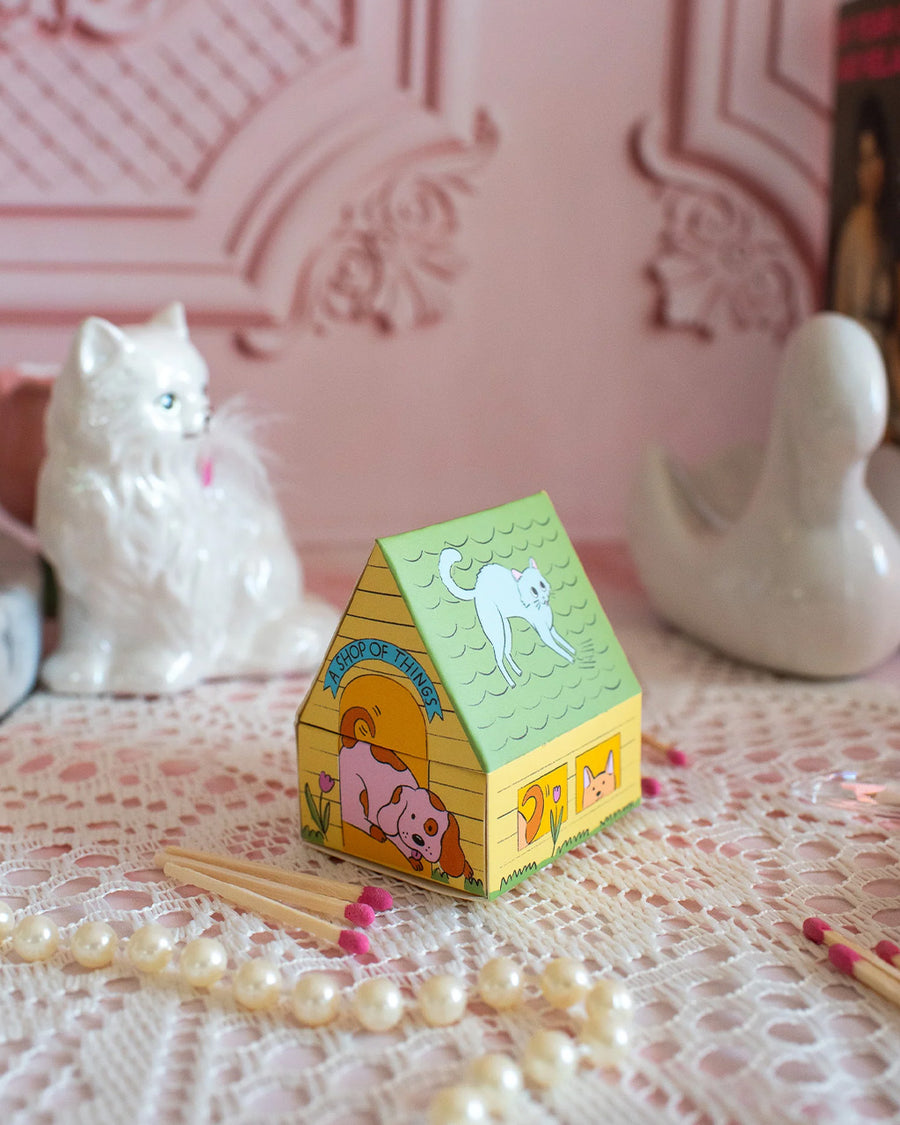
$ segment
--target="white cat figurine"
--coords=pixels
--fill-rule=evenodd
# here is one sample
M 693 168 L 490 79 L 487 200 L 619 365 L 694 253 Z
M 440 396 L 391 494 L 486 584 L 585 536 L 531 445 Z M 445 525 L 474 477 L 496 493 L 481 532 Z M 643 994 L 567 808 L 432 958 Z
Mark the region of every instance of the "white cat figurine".
M 460 600 L 474 600 L 477 617 L 486 637 L 492 646 L 497 666 L 509 685 L 516 686 L 505 664 L 519 677 L 523 673 L 512 657 L 512 632 L 509 622 L 510 618 L 522 618 L 533 627 L 544 644 L 568 662 L 573 662 L 575 649 L 555 630 L 552 611 L 549 605 L 550 587 L 532 558 L 523 572 L 490 562 L 479 569 L 473 589 L 461 588 L 451 576 L 451 567 L 463 557 L 457 549 L 448 547 L 442 550 L 439 559 L 439 574 L 448 591 Z
M 227 408 L 212 416 L 207 393 L 207 364 L 189 339 L 183 306 L 172 303 L 145 324 L 121 328 L 94 316 L 78 328 L 68 358 L 54 382 L 46 419 L 46 454 L 39 476 L 35 522 L 41 549 L 55 572 L 60 594 L 59 647 L 43 662 L 42 680 L 53 691 L 72 693 L 160 694 L 186 689 L 202 679 L 311 670 L 322 657 L 338 619 L 330 607 L 303 597 L 300 567 L 245 421 Z

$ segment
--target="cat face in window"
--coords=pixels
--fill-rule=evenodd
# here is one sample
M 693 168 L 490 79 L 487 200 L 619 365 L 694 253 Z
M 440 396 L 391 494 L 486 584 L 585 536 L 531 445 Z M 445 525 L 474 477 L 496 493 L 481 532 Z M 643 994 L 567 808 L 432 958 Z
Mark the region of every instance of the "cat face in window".
M 588 765 L 583 766 L 583 783 L 582 806 L 586 808 L 614 791 L 616 787 L 616 782 L 614 762 L 614 756 L 611 751 L 608 756 L 603 770 L 595 775 Z

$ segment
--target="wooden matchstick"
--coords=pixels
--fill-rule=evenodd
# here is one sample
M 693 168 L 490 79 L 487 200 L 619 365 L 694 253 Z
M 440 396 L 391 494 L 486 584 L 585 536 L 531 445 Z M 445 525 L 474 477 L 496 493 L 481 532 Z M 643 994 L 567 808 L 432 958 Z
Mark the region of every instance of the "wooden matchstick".
M 680 767 L 686 767 L 689 763 L 688 756 L 682 751 L 658 739 L 646 732 L 641 732 L 642 745 L 644 745 L 658 756 L 663 758 L 673 765 Z
M 805 936 L 816 943 L 830 947 L 836 944 L 844 945 L 859 957 L 885 973 L 895 979 L 900 987 L 900 971 L 891 964 L 884 964 L 877 952 L 873 952 L 861 945 L 851 936 L 833 928 L 821 918 L 815 917 L 809 917 L 804 921 L 802 929 Z
M 896 1006 L 900 1007 L 900 983 L 886 971 L 885 966 L 874 964 L 861 956 L 857 951 L 842 943 L 835 943 L 829 947 L 828 954 L 830 961 L 842 972 L 853 977 Z
M 388 891 L 382 888 L 343 882 L 300 872 L 289 872 L 273 865 L 244 860 L 234 857 L 171 845 L 164 848 L 164 854 L 174 857 L 211 864 L 228 871 L 241 872 L 350 902 L 357 901 L 371 906 L 376 912 L 392 907 L 392 897 Z
M 219 878 L 228 884 L 258 893 L 274 900 L 325 916 L 348 921 L 355 925 L 368 926 L 374 921 L 375 913 L 371 906 L 357 901 L 348 902 L 344 899 L 305 890 L 289 884 L 229 869 L 220 865 L 193 860 L 183 859 L 182 866 L 214 878 Z M 154 860 L 163 869 L 170 859 L 163 852 Z
M 165 864 L 163 869 L 166 876 L 214 893 L 226 901 L 293 929 L 300 930 L 331 944 L 336 944 L 347 952 L 358 954 L 366 953 L 369 949 L 368 937 L 358 931 L 341 929 L 337 925 L 252 891 L 241 888 L 172 861 Z

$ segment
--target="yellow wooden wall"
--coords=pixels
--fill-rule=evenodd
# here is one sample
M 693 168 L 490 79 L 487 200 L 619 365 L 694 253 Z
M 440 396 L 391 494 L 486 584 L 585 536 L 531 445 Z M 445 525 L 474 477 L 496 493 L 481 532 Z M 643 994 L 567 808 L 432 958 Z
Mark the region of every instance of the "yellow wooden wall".
M 402 753 L 402 747 L 391 746 L 424 784 L 440 798 L 459 823 L 462 848 L 478 879 L 485 879 L 485 831 L 486 777 L 471 747 L 381 551 L 376 544 L 318 676 L 298 712 L 297 743 L 301 822 L 306 827 L 313 827 L 303 790 L 307 783 L 315 800 L 331 801 L 331 822 L 325 846 L 342 851 L 339 781 L 327 794 L 319 794 L 320 772 L 338 780 L 339 725 L 341 698 L 346 685 L 359 676 L 375 673 L 393 679 L 416 696 L 416 690 L 403 673 L 382 661 L 364 660 L 346 672 L 336 699 L 325 685 L 324 675 L 333 656 L 349 642 L 371 638 L 389 641 L 409 652 L 423 667 L 437 689 L 443 715 L 427 722 L 427 778 L 420 776 L 415 762 Z M 414 874 L 406 860 L 394 847 L 355 839 L 353 845 L 364 858 Z M 347 833 L 357 838 L 361 833 Z
M 488 775 L 488 817 L 489 893 L 496 894 L 504 884 L 518 881 L 519 875 L 544 863 L 572 845 L 571 841 L 596 831 L 605 821 L 641 799 L 641 696 L 637 695 L 561 737 Z M 519 801 L 522 790 L 544 777 L 553 785 L 559 777 L 563 782 L 559 805 L 567 810 L 555 844 L 548 830 L 523 849 L 519 848 Z M 584 809 L 580 809 L 581 762 L 599 746 L 605 747 L 618 740 L 617 785 L 614 792 Z

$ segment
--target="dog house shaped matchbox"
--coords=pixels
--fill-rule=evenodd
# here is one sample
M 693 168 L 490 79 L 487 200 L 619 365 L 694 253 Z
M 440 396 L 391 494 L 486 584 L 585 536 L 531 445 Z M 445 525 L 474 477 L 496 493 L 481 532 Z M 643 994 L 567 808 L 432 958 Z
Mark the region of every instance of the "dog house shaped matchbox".
M 640 802 L 641 690 L 549 498 L 542 493 L 482 513 L 376 541 L 320 670 L 299 709 L 296 724 L 302 836 L 311 843 L 446 890 L 493 898 L 586 839 Z

